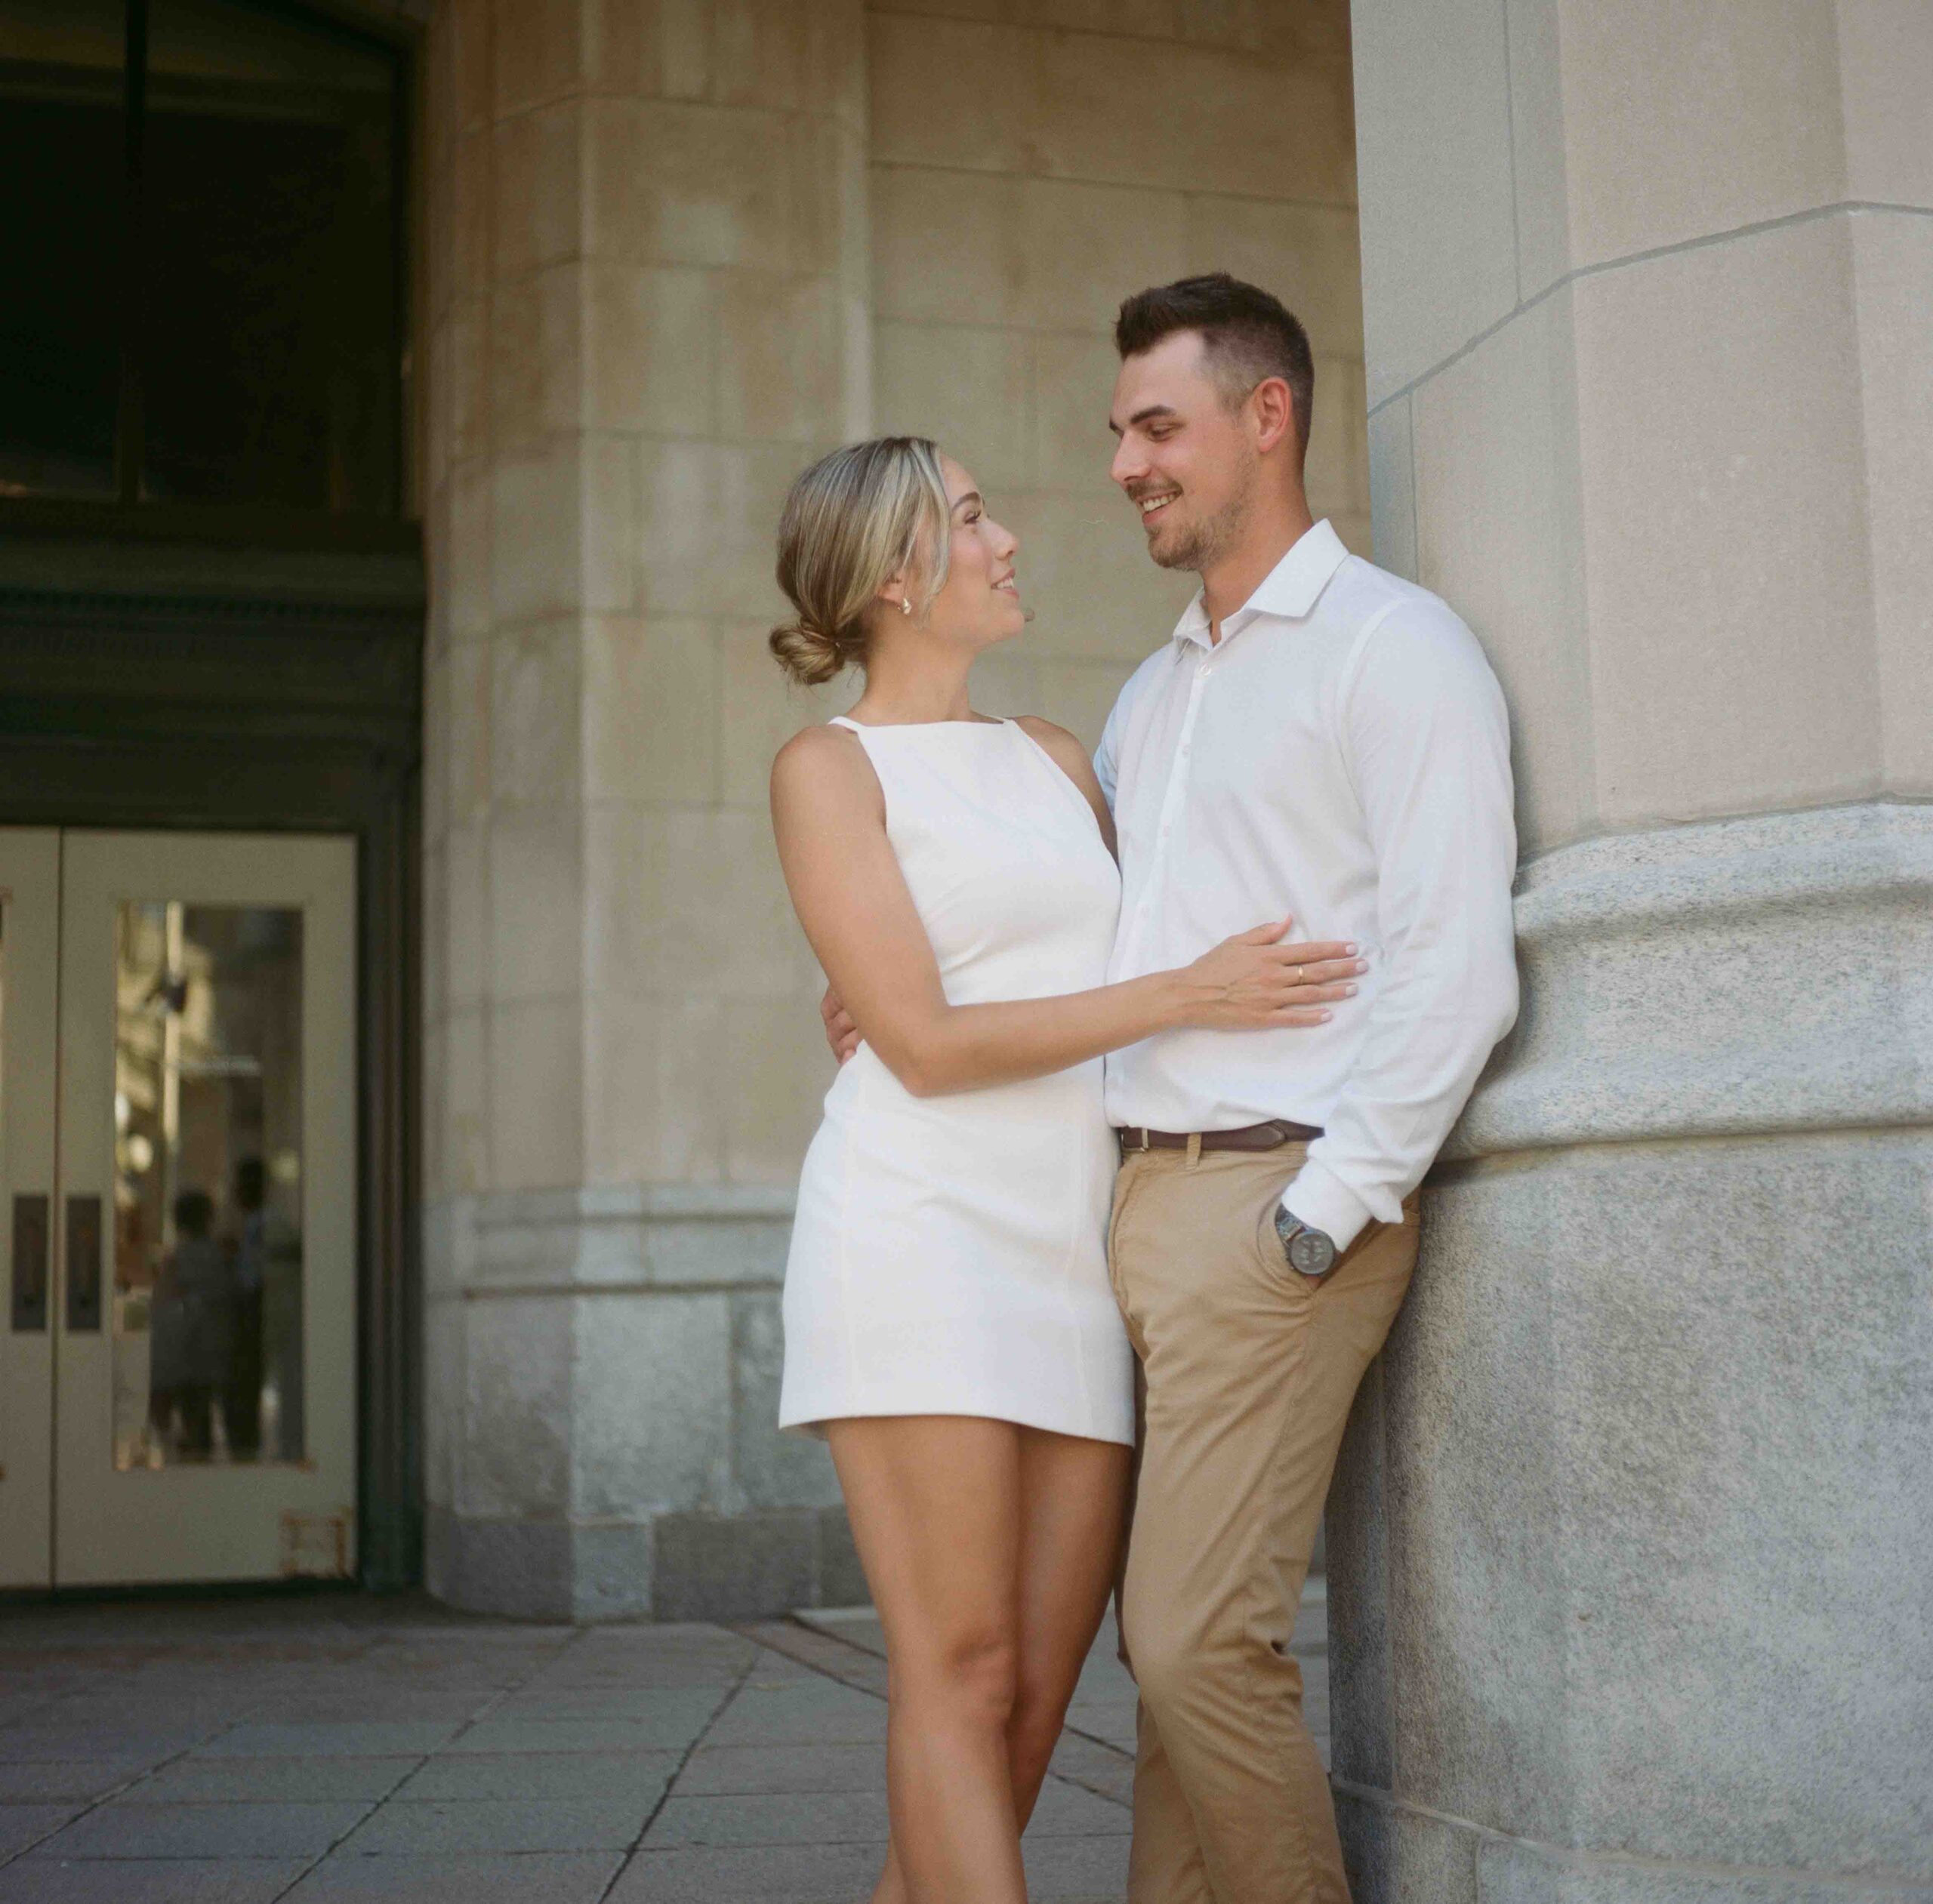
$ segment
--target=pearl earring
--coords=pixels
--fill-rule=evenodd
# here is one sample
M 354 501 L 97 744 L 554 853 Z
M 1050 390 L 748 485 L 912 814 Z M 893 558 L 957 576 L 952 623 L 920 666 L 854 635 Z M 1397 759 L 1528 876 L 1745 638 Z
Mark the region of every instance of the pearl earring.
M 903 613 L 910 618 L 912 612 L 909 596 L 903 595 L 900 604 Z

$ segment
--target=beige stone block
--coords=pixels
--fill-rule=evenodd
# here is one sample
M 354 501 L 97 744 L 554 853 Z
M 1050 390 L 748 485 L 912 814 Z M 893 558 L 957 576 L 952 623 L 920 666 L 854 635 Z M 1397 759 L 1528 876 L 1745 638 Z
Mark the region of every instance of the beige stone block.
M 1277 66 L 1239 51 L 1198 45 L 1165 47 L 1154 57 L 1146 42 L 1085 35 L 1041 34 L 1034 48 L 1043 112 L 1031 128 L 1034 152 L 1025 168 L 1062 177 L 1349 205 L 1356 202 L 1355 155 L 1349 71 L 1339 63 Z M 1007 36 L 1020 56 L 1018 34 Z
M 485 299 L 459 300 L 451 307 L 444 328 L 445 347 L 443 370 L 446 381 L 447 403 L 443 412 L 447 459 L 460 461 L 486 453 L 490 445 L 489 304 Z M 445 464 L 436 461 L 432 473 L 439 474 Z
M 1023 636 L 982 654 L 974 664 L 969 685 L 972 706 L 979 712 L 1006 717 L 1038 713 L 1040 697 L 1040 662 L 1027 649 Z
M 517 279 L 546 264 L 557 263 L 578 255 L 584 242 L 584 198 L 587 167 L 585 109 L 576 101 L 566 100 L 524 112 L 498 124 L 492 134 L 489 270 L 495 282 Z
M 989 23 L 872 12 L 866 20 L 871 155 L 874 161 L 1013 174 L 1040 171 L 1033 140 L 1050 112 L 1040 91 L 1040 48 L 1047 36 Z
M 1370 506 L 1367 470 L 1367 419 L 1362 365 L 1349 359 L 1317 358 L 1312 428 L 1305 473 L 1308 497 L 1315 513 L 1367 513 Z
M 800 993 L 776 1000 L 732 999 L 723 1012 L 724 1169 L 729 1181 L 786 1185 L 795 1182 L 807 1145 L 819 1121 L 822 1101 L 837 1069 L 827 1048 L 814 994 Z
M 797 991 L 809 956 L 791 910 L 766 815 L 759 812 L 638 807 L 612 804 L 589 809 L 584 820 L 588 983 L 597 994 L 771 997 Z
M 1350 207 L 1271 203 L 1207 195 L 1192 195 L 1185 201 L 1183 272 L 1191 274 L 1223 270 L 1272 292 L 1303 322 L 1318 356 L 1360 356 L 1362 346 L 1361 269 L 1355 211 Z
M 750 619 L 777 616 L 785 605 L 773 579 L 778 522 L 785 493 L 811 458 L 797 445 L 646 441 L 639 444 L 637 559 L 641 572 L 640 606 L 652 616 L 690 615 Z
M 775 265 L 795 274 L 824 276 L 842 280 L 849 291 L 864 295 L 866 253 L 870 243 L 867 155 L 863 138 L 852 129 L 828 117 L 800 114 L 785 120 L 782 165 L 787 201 L 783 226 L 784 249 L 772 257 L 748 260 L 768 269 Z
M 672 0 L 672 4 L 641 5 L 635 0 L 576 0 L 579 13 L 578 55 L 579 80 L 584 90 L 634 97 L 655 96 L 665 87 L 667 40 L 674 38 L 676 17 L 695 10 L 694 0 Z
M 1107 424 L 1120 362 L 1110 337 L 1044 332 L 1034 337 L 1035 473 L 1041 487 L 1071 490 L 1095 497 L 1119 495 L 1106 475 L 1115 445 Z
M 447 176 L 448 236 L 439 279 L 440 310 L 447 302 L 485 294 L 489 285 L 493 252 L 504 241 L 493 227 L 499 214 L 494 190 L 495 143 L 494 133 L 486 128 L 460 135 L 454 143 Z
M 995 326 L 1014 321 L 1021 274 L 1019 204 L 1023 181 L 998 174 L 973 174 L 896 164 L 871 168 L 873 311 L 882 319 Z
M 636 430 L 666 435 L 706 436 L 717 427 L 716 390 L 719 328 L 711 279 L 706 273 L 598 260 L 582 266 L 584 365 L 583 417 L 590 427 L 605 431 Z
M 571 997 L 492 1003 L 489 1010 L 489 1068 L 488 1150 L 490 1187 L 498 1191 L 569 1187 L 584 1181 L 584 1006 L 580 998 Z
M 490 914 L 490 996 L 494 1009 L 504 1002 L 578 997 L 584 984 L 584 896 L 581 814 L 573 808 L 525 810 L 494 818 L 489 835 Z
M 496 451 L 527 449 L 581 426 L 586 408 L 583 365 L 584 295 L 582 267 L 573 262 L 547 267 L 498 285 L 491 299 L 488 357 L 491 439 Z
M 1020 321 L 1040 328 L 1111 332 L 1123 298 L 1147 286 L 1167 282 L 1182 275 L 1185 254 L 1184 202 L 1179 193 L 1035 178 L 1024 180 L 1020 190 L 1019 275 L 1014 306 Z
M 1411 397 L 1407 395 L 1392 400 L 1368 418 L 1367 443 L 1373 531 L 1373 560 L 1383 568 L 1412 581 L 1417 578 L 1417 524 L 1412 443 Z
M 1170 40 L 1180 37 L 1180 0 L 1012 0 L 1007 17 L 1017 23 L 1088 32 Z
M 1863 490 L 1848 475 L 1863 460 L 1847 217 L 1782 228 L 1581 279 L 1574 287 L 1599 815 L 1605 824 L 1632 825 L 1854 798 L 1877 784 L 1879 722 Z
M 1107 495 L 1038 491 L 1016 499 L 1010 507 L 1011 522 L 1020 537 L 1019 566 L 1022 590 L 1037 613 L 1023 639 L 1042 658 L 1138 659 L 1171 634 L 1175 619 L 1198 584 L 1192 576 L 1176 576 L 1155 567 L 1145 556 L 1145 541 L 1131 506 L 1116 491 Z
M 492 69 L 492 8 L 476 0 L 464 0 L 464 3 L 436 8 L 432 18 L 448 32 L 454 106 L 458 129 L 473 132 L 489 126 L 494 116 L 494 76 Z
M 1347 64 L 1350 53 L 1349 0 L 1177 0 L 1178 30 L 1182 38 L 1259 54 L 1278 63 L 1290 63 L 1319 60 Z
M 555 809 L 579 798 L 582 775 L 583 677 L 581 624 L 575 617 L 519 625 L 496 636 L 491 644 L 490 793 L 494 815 L 521 808 Z
M 584 785 L 587 799 L 706 805 L 716 799 L 720 720 L 719 659 L 709 624 L 698 618 L 589 618 L 584 628 Z
M 612 992 L 596 994 L 588 1000 L 587 1182 L 595 1185 L 649 1182 L 717 1182 L 723 1176 L 725 1094 L 722 1072 L 723 1025 L 730 1002 L 720 996 L 652 995 Z
M 446 647 L 429 646 L 424 658 L 422 720 L 423 752 L 421 766 L 422 833 L 427 844 L 438 845 L 449 824 L 449 662 Z
M 499 623 L 513 623 L 582 610 L 621 611 L 631 607 L 636 597 L 635 482 L 631 441 L 621 437 L 566 436 L 507 454 L 497 461 L 493 473 L 495 539 L 491 556 L 493 612 Z
M 791 268 L 795 252 L 791 220 L 797 194 L 788 169 L 789 127 L 785 116 L 770 111 L 671 101 L 632 102 L 599 98 L 587 105 L 585 145 L 586 250 L 594 257 L 664 264 L 740 265 L 782 270 Z
M 788 278 L 764 273 L 732 271 L 715 274 L 718 428 L 727 438 L 806 445 L 823 442 L 837 430 L 841 413 L 842 330 L 846 316 L 836 282 L 830 277 Z
M 997 517 L 1002 494 L 1023 488 L 1031 480 L 1034 433 L 1032 342 L 1024 333 L 944 326 L 882 323 L 874 329 L 874 397 L 878 428 L 884 433 L 930 436 L 973 475 Z
M 1571 266 L 1571 258 L 1559 18 L 1565 0 L 1515 0 L 1507 10 L 1511 134 L 1516 211 L 1519 297 L 1526 300 L 1540 294 Z
M 1846 161 L 1847 196 L 1854 199 L 1933 208 L 1933 10 L 1920 0 L 1837 0 L 1835 9 Z
M 444 1191 L 451 1194 L 467 1194 L 489 1187 L 486 1121 L 488 1092 L 485 1013 L 479 1009 L 452 1012 L 443 1028 L 443 1080 L 440 1100 L 430 1102 L 429 1116 L 440 1119 Z
M 1037 712 L 1077 735 L 1091 753 L 1098 747 L 1108 716 L 1139 656 L 1130 661 L 1043 661 L 1039 670 L 1040 690 Z
M 1518 297 L 1508 75 L 1502 10 L 1486 0 L 1442 0 L 1424 10 L 1388 0 L 1364 0 L 1354 11 L 1357 114 L 1361 193 L 1361 242 L 1368 401 L 1376 405 L 1509 313 Z
M 1339 539 L 1350 552 L 1367 560 L 1373 560 L 1373 521 L 1368 512 L 1338 511 L 1328 518 Z
M 437 1200 L 447 1193 L 444 1116 L 446 1063 L 446 1039 L 442 1022 L 426 1013 L 421 1034 L 421 1194 L 427 1200 Z
M 1521 845 L 1526 852 L 1545 850 L 1590 830 L 1595 816 L 1590 642 L 1584 623 L 1580 482 L 1569 297 L 1562 293 L 1523 314 L 1413 393 L 1417 580 L 1445 599 L 1475 631 L 1500 678 L 1510 709 Z
M 486 641 L 455 643 L 447 657 L 447 803 L 452 828 L 478 821 L 486 813 L 491 794 L 493 685 L 490 644 Z
M 578 89 L 581 77 L 583 6 L 575 0 L 492 0 L 495 112 L 500 119 L 566 96 Z
M 863 100 L 863 8 L 856 0 L 711 0 L 706 97 L 720 103 L 767 106 L 815 114 L 838 113 L 855 124 Z
M 447 1009 L 450 1015 L 480 1007 L 486 995 L 490 907 L 487 827 L 481 823 L 453 827 L 447 835 L 443 852 L 444 895 L 441 922 L 445 935 L 444 962 Z
M 1927 314 L 1933 307 L 1933 220 L 1908 216 L 1873 214 L 1858 215 L 1851 223 L 1862 384 L 1866 482 L 1886 788 L 1897 796 L 1922 799 L 1933 793 L 1933 362 L 1927 347 Z
M 426 839 L 421 857 L 421 941 L 419 966 L 421 1016 L 425 1027 L 437 1026 L 447 1012 L 448 890 L 445 854 L 440 843 Z
M 861 685 L 856 676 L 841 678 L 816 689 L 794 684 L 785 676 L 768 649 L 769 623 L 728 622 L 718 633 L 721 700 L 719 741 L 721 799 L 726 806 L 766 814 L 771 763 L 779 747 L 795 732 L 851 705 Z
M 1842 192 L 1844 159 L 1832 8 L 1811 0 L 1629 0 L 1615 6 L 1565 0 L 1561 9 L 1563 109 L 1573 264 L 1587 265 L 1833 202 Z
M 447 528 L 439 561 L 442 584 L 441 596 L 450 641 L 458 643 L 486 636 L 492 621 L 491 596 L 492 499 L 492 470 L 488 463 L 481 458 L 454 467 L 445 485 Z

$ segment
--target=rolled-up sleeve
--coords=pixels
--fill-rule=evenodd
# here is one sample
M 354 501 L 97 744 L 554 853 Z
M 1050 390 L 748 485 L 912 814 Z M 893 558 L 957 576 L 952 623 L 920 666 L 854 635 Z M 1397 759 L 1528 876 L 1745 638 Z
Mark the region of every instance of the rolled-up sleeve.
M 1511 898 L 1516 854 L 1506 712 L 1500 690 L 1475 637 L 1450 609 L 1431 599 L 1405 598 L 1370 624 L 1339 684 L 1333 716 L 1376 858 L 1380 947 L 1366 1035 L 1340 1097 L 1282 1200 L 1292 1214 L 1346 1246 L 1371 1218 L 1395 1223 L 1461 1111 L 1492 1048 L 1514 1023 L 1518 1000 Z

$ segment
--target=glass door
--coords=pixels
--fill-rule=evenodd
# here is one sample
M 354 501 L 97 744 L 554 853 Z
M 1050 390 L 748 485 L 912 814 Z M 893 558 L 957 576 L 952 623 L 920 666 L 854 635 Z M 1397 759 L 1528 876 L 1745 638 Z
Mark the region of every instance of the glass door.
M 60 836 L 52 830 L 0 830 L 0 1299 L 8 1311 L 0 1350 L 0 1587 L 47 1587 L 52 1581 L 51 1472 L 54 1391 L 52 1292 L 56 1208 L 55 1111 Z
M 30 1328 L 10 1336 L 8 1469 L 40 1419 L 51 1424 L 46 1530 L 38 1557 L 28 1514 L 7 1523 L 8 1576 L 72 1585 L 352 1574 L 356 1564 L 354 843 L 335 838 L 68 831 L 58 836 L 57 1003 L 43 981 L 35 1018 L 57 1034 L 57 1049 L 8 1059 L 6 1080 L 47 1079 L 55 1142 L 48 1208 L 51 1266 L 42 1345 L 51 1345 L 51 1396 L 12 1379 L 35 1351 Z M 53 836 L 10 835 L 17 857 Z M 23 1145 L 20 1190 L 39 1152 Z M 15 1231 L 35 1241 L 32 1203 Z M 5 1031 L 17 1013 L 10 985 Z

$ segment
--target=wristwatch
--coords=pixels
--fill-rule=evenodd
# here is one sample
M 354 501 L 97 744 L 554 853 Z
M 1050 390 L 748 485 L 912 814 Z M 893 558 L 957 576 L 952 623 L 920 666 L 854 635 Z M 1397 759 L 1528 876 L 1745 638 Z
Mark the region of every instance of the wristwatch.
M 1278 1202 L 1274 1216 L 1275 1227 L 1290 1267 L 1311 1280 L 1326 1274 L 1334 1264 L 1337 1253 L 1334 1241 L 1325 1233 L 1305 1224 Z

